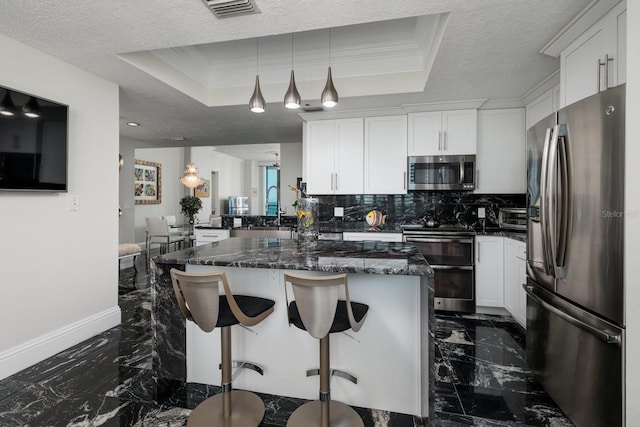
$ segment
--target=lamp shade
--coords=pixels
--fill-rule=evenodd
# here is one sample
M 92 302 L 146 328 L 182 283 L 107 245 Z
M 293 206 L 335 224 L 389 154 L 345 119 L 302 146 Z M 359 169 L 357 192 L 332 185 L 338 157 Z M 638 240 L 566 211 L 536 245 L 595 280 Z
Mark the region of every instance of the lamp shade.
M 249 103 L 249 107 L 251 111 L 257 113 L 261 113 L 265 111 L 266 107 L 266 102 L 261 92 L 259 80 L 259 76 L 256 76 L 256 81 L 254 91 L 250 99 Z
M 331 67 L 328 67 L 328 72 L 327 81 L 324 89 L 322 93 L 321 98 L 322 105 L 328 108 L 331 108 L 337 105 L 339 97 L 337 91 L 334 86 L 332 78 Z
M 39 104 L 36 98 L 31 96 L 25 104 L 22 109 L 23 113 L 26 117 L 33 118 L 38 118 L 41 116 L 41 112 Z
M 289 109 L 295 109 L 300 108 L 301 104 L 301 97 L 298 91 L 295 82 L 294 70 L 291 70 L 290 84 L 288 89 L 285 95 L 284 100 L 285 107 Z
M 14 116 L 17 110 L 15 105 L 12 100 L 10 91 L 6 90 L 5 94 L 0 104 L 0 114 L 7 116 Z

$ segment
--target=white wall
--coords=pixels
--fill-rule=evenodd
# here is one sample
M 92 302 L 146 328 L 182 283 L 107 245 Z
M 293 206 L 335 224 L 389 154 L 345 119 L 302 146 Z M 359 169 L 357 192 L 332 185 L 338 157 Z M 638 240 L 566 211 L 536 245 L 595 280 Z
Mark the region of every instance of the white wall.
M 117 165 L 119 130 L 118 86 L 38 51 L 0 35 L 0 85 L 69 105 L 69 193 L 22 193 L 0 192 L 0 222 L 3 226 L 0 252 L 2 267 L 2 296 L 0 300 L 0 379 L 120 323 L 120 313 L 117 301 L 118 186 L 118 169 Z M 68 209 L 70 195 L 79 197 L 80 210 L 72 212 Z
M 640 2 L 630 0 L 627 4 L 627 45 L 627 97 L 626 122 L 625 211 L 625 255 L 626 347 L 626 414 L 627 426 L 635 426 L 640 425 L 640 359 L 640 311 L 637 307 L 640 296 L 640 228 L 640 192 L 637 187 L 637 169 L 640 162 L 640 123 L 638 119 L 640 115 L 640 44 L 631 41 L 640 39 Z
M 171 215 L 176 215 L 178 222 L 185 219 L 183 215 L 180 211 L 179 200 L 184 196 L 189 194 L 185 186 L 178 181 L 183 176 L 184 168 L 188 160 L 185 161 L 185 148 L 137 148 L 134 154 L 136 160 L 144 160 L 161 164 L 161 170 L 162 174 L 161 179 L 161 203 L 157 204 L 144 204 L 134 205 L 135 231 L 135 242 L 140 243 L 144 243 L 146 226 L 145 219 L 147 217 Z M 133 192 L 133 162 L 125 163 L 125 168 L 130 169 L 131 177 L 131 185 L 128 191 Z

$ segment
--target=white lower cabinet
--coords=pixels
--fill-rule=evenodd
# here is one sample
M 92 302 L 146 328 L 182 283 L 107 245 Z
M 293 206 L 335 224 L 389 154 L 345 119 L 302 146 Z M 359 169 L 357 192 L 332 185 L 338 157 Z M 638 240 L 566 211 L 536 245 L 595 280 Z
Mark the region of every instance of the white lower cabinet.
M 476 306 L 504 308 L 504 283 L 503 276 L 504 254 L 503 244 L 504 238 L 500 236 L 483 236 L 475 236 L 475 258 L 476 292 Z
M 370 232 L 343 232 L 343 241 L 375 241 L 398 242 L 402 242 L 402 233 Z
M 230 231 L 227 229 L 208 229 L 206 228 L 202 229 L 196 228 L 195 231 L 196 246 L 197 246 L 212 242 L 217 242 L 226 239 L 230 238 Z
M 505 307 L 514 318 L 521 326 L 526 327 L 526 293 L 523 288 L 523 285 L 526 281 L 526 248 L 525 243 L 509 238 L 504 238 L 504 285 Z

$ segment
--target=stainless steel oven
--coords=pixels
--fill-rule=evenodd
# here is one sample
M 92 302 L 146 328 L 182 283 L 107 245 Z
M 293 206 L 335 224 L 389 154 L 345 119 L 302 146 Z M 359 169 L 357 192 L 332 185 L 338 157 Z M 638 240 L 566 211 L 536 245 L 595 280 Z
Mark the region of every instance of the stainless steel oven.
M 462 312 L 475 312 L 474 242 L 474 235 L 472 231 L 429 229 L 404 229 L 403 234 L 404 241 L 413 243 L 429 263 L 434 270 L 434 282 L 435 292 L 434 305 L 436 310 Z

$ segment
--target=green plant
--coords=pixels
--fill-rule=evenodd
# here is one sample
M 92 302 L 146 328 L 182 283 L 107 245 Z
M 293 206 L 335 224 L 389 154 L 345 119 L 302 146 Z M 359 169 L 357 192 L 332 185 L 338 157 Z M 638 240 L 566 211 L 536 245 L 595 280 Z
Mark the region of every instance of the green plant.
M 184 196 L 180 201 L 181 211 L 184 215 L 188 217 L 190 221 L 194 221 L 194 217 L 202 208 L 202 202 L 200 198 L 193 196 Z

